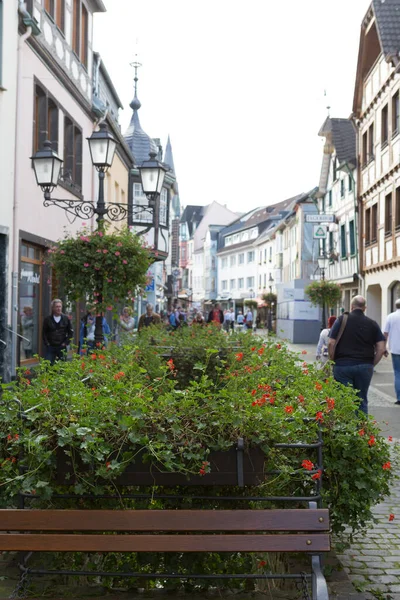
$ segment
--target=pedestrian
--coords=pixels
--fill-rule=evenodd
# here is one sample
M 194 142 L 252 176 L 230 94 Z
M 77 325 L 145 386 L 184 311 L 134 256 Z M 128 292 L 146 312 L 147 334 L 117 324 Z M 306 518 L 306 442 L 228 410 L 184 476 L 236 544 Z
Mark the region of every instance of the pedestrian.
M 246 327 L 248 330 L 252 330 L 253 328 L 253 314 L 250 307 L 247 310 L 247 312 L 245 318 Z
M 231 314 L 230 327 L 232 332 L 234 332 L 235 317 L 235 313 L 233 307 L 231 310 Z
M 238 313 L 236 320 L 238 326 L 238 330 L 241 331 L 243 330 L 244 320 L 244 315 L 241 313 L 243 312 L 239 310 Z
M 352 385 L 360 398 L 359 410 L 368 415 L 368 390 L 373 374 L 374 366 L 378 364 L 385 352 L 386 348 L 385 338 L 378 324 L 364 314 L 366 309 L 366 299 L 358 295 L 351 300 L 351 313 L 345 313 L 337 319 L 332 328 L 329 335 L 328 350 L 330 359 L 335 363 L 333 371 L 335 380 L 345 385 Z
M 396 395 L 396 405 L 400 405 L 400 299 L 397 299 L 395 305 L 396 311 L 388 315 L 384 329 L 384 335 L 388 342 L 388 348 L 391 354 L 394 373 L 394 383 Z
M 70 320 L 67 315 L 62 313 L 62 301 L 59 299 L 54 299 L 51 303 L 51 315 L 44 318 L 42 330 L 42 336 L 45 348 L 45 359 L 49 361 L 52 366 L 56 360 L 65 360 L 67 348 L 73 336 L 73 330 Z
M 80 329 L 79 336 L 79 353 L 82 355 L 84 352 L 84 346 L 87 350 L 91 350 L 95 349 L 95 333 L 96 317 L 93 313 L 91 307 L 88 307 L 86 315 L 81 319 Z M 102 316 L 102 325 L 103 341 L 105 346 L 108 340 L 107 336 L 111 333 L 110 328 L 105 318 Z
M 219 303 L 216 303 L 213 308 L 214 309 L 211 309 L 208 315 L 207 323 L 213 323 L 219 326 L 219 327 L 223 324 L 224 320 L 224 315 Z
M 323 329 L 320 334 L 319 341 L 317 346 L 316 355 L 316 360 L 320 362 L 322 366 L 327 362 L 329 358 L 328 349 L 328 344 L 330 331 L 337 318 L 336 316 L 330 316 L 328 319 L 328 327 Z
M 135 325 L 135 320 L 132 314 L 132 309 L 129 307 L 124 307 L 120 316 L 119 320 L 119 324 L 121 331 L 122 339 L 126 341 L 130 339 L 134 331 Z
M 161 319 L 160 315 L 154 312 L 154 308 L 152 304 L 148 303 L 146 307 L 146 312 L 140 316 L 138 324 L 138 332 L 145 327 L 152 325 L 157 325 L 161 324 Z
M 228 334 L 230 329 L 231 323 L 231 316 L 230 309 L 226 309 L 224 313 L 223 329 L 224 329 Z
M 201 312 L 199 311 L 198 310 L 192 322 L 192 326 L 194 325 L 203 327 L 204 326 L 206 325 L 205 320 Z

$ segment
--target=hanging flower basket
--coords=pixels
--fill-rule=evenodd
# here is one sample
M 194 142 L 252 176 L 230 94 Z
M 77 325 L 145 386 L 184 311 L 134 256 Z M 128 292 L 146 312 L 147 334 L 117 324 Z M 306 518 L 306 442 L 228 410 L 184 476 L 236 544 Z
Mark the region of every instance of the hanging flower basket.
M 305 292 L 314 306 L 323 306 L 334 307 L 338 303 L 341 298 L 341 289 L 339 285 L 333 282 L 323 280 L 319 281 L 314 281 L 305 288 Z

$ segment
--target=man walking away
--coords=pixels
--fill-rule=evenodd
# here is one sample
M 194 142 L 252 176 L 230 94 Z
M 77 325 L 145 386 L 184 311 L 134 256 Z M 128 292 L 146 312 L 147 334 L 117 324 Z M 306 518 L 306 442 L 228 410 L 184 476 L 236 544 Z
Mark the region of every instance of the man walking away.
M 141 315 L 139 319 L 138 326 L 138 333 L 145 327 L 153 325 L 161 325 L 161 318 L 159 314 L 154 312 L 154 308 L 152 304 L 148 303 L 146 307 L 146 312 Z
M 396 399 L 395 405 L 400 405 L 400 299 L 397 299 L 395 305 L 396 311 L 388 315 L 384 329 L 384 333 L 385 337 L 388 341 L 388 347 L 391 355 L 394 373 L 394 382 L 397 401 Z
M 44 319 L 42 331 L 42 335 L 45 348 L 45 359 L 50 361 L 52 366 L 56 360 L 62 359 L 65 360 L 66 354 L 66 350 L 73 336 L 73 332 L 70 320 L 67 315 L 62 314 L 62 301 L 59 299 L 54 299 L 51 304 L 52 314 Z
M 335 380 L 345 385 L 352 385 L 357 392 L 360 399 L 359 409 L 367 415 L 368 411 L 368 404 L 367 393 L 373 374 L 374 366 L 378 364 L 385 352 L 386 346 L 385 338 L 377 323 L 371 319 L 365 316 L 366 302 L 362 296 L 355 296 L 352 300 L 350 313 L 342 315 L 335 322 L 330 332 L 328 345 L 329 357 L 335 362 L 334 369 L 334 376 Z M 341 335 L 336 345 L 336 340 L 339 336 L 343 320 L 347 316 L 347 320 Z

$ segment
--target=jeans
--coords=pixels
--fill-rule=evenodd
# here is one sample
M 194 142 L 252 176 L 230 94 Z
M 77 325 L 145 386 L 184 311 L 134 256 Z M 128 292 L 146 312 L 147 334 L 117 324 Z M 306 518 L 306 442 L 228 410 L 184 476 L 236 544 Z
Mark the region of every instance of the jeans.
M 400 403 L 400 354 L 395 354 L 391 354 L 394 373 L 394 380 L 395 390 L 397 399 Z
M 373 374 L 374 368 L 372 364 L 354 364 L 356 365 L 342 366 L 335 365 L 333 370 L 334 378 L 337 381 L 345 385 L 352 385 L 356 391 L 361 400 L 359 407 L 361 411 L 368 415 L 368 400 L 367 396 L 368 390 Z
M 50 361 L 51 365 L 53 365 L 54 364 L 56 360 L 65 360 L 66 358 L 66 347 L 64 346 L 47 346 L 45 352 L 45 359 L 49 361 Z

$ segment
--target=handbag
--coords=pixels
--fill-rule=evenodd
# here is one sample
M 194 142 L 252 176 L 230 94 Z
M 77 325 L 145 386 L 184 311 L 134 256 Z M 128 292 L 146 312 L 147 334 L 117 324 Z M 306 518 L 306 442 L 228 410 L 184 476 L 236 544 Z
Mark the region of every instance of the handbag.
M 346 326 L 349 314 L 344 312 L 341 325 L 334 345 L 329 347 L 329 356 L 330 360 L 334 360 L 336 348 L 342 336 Z

